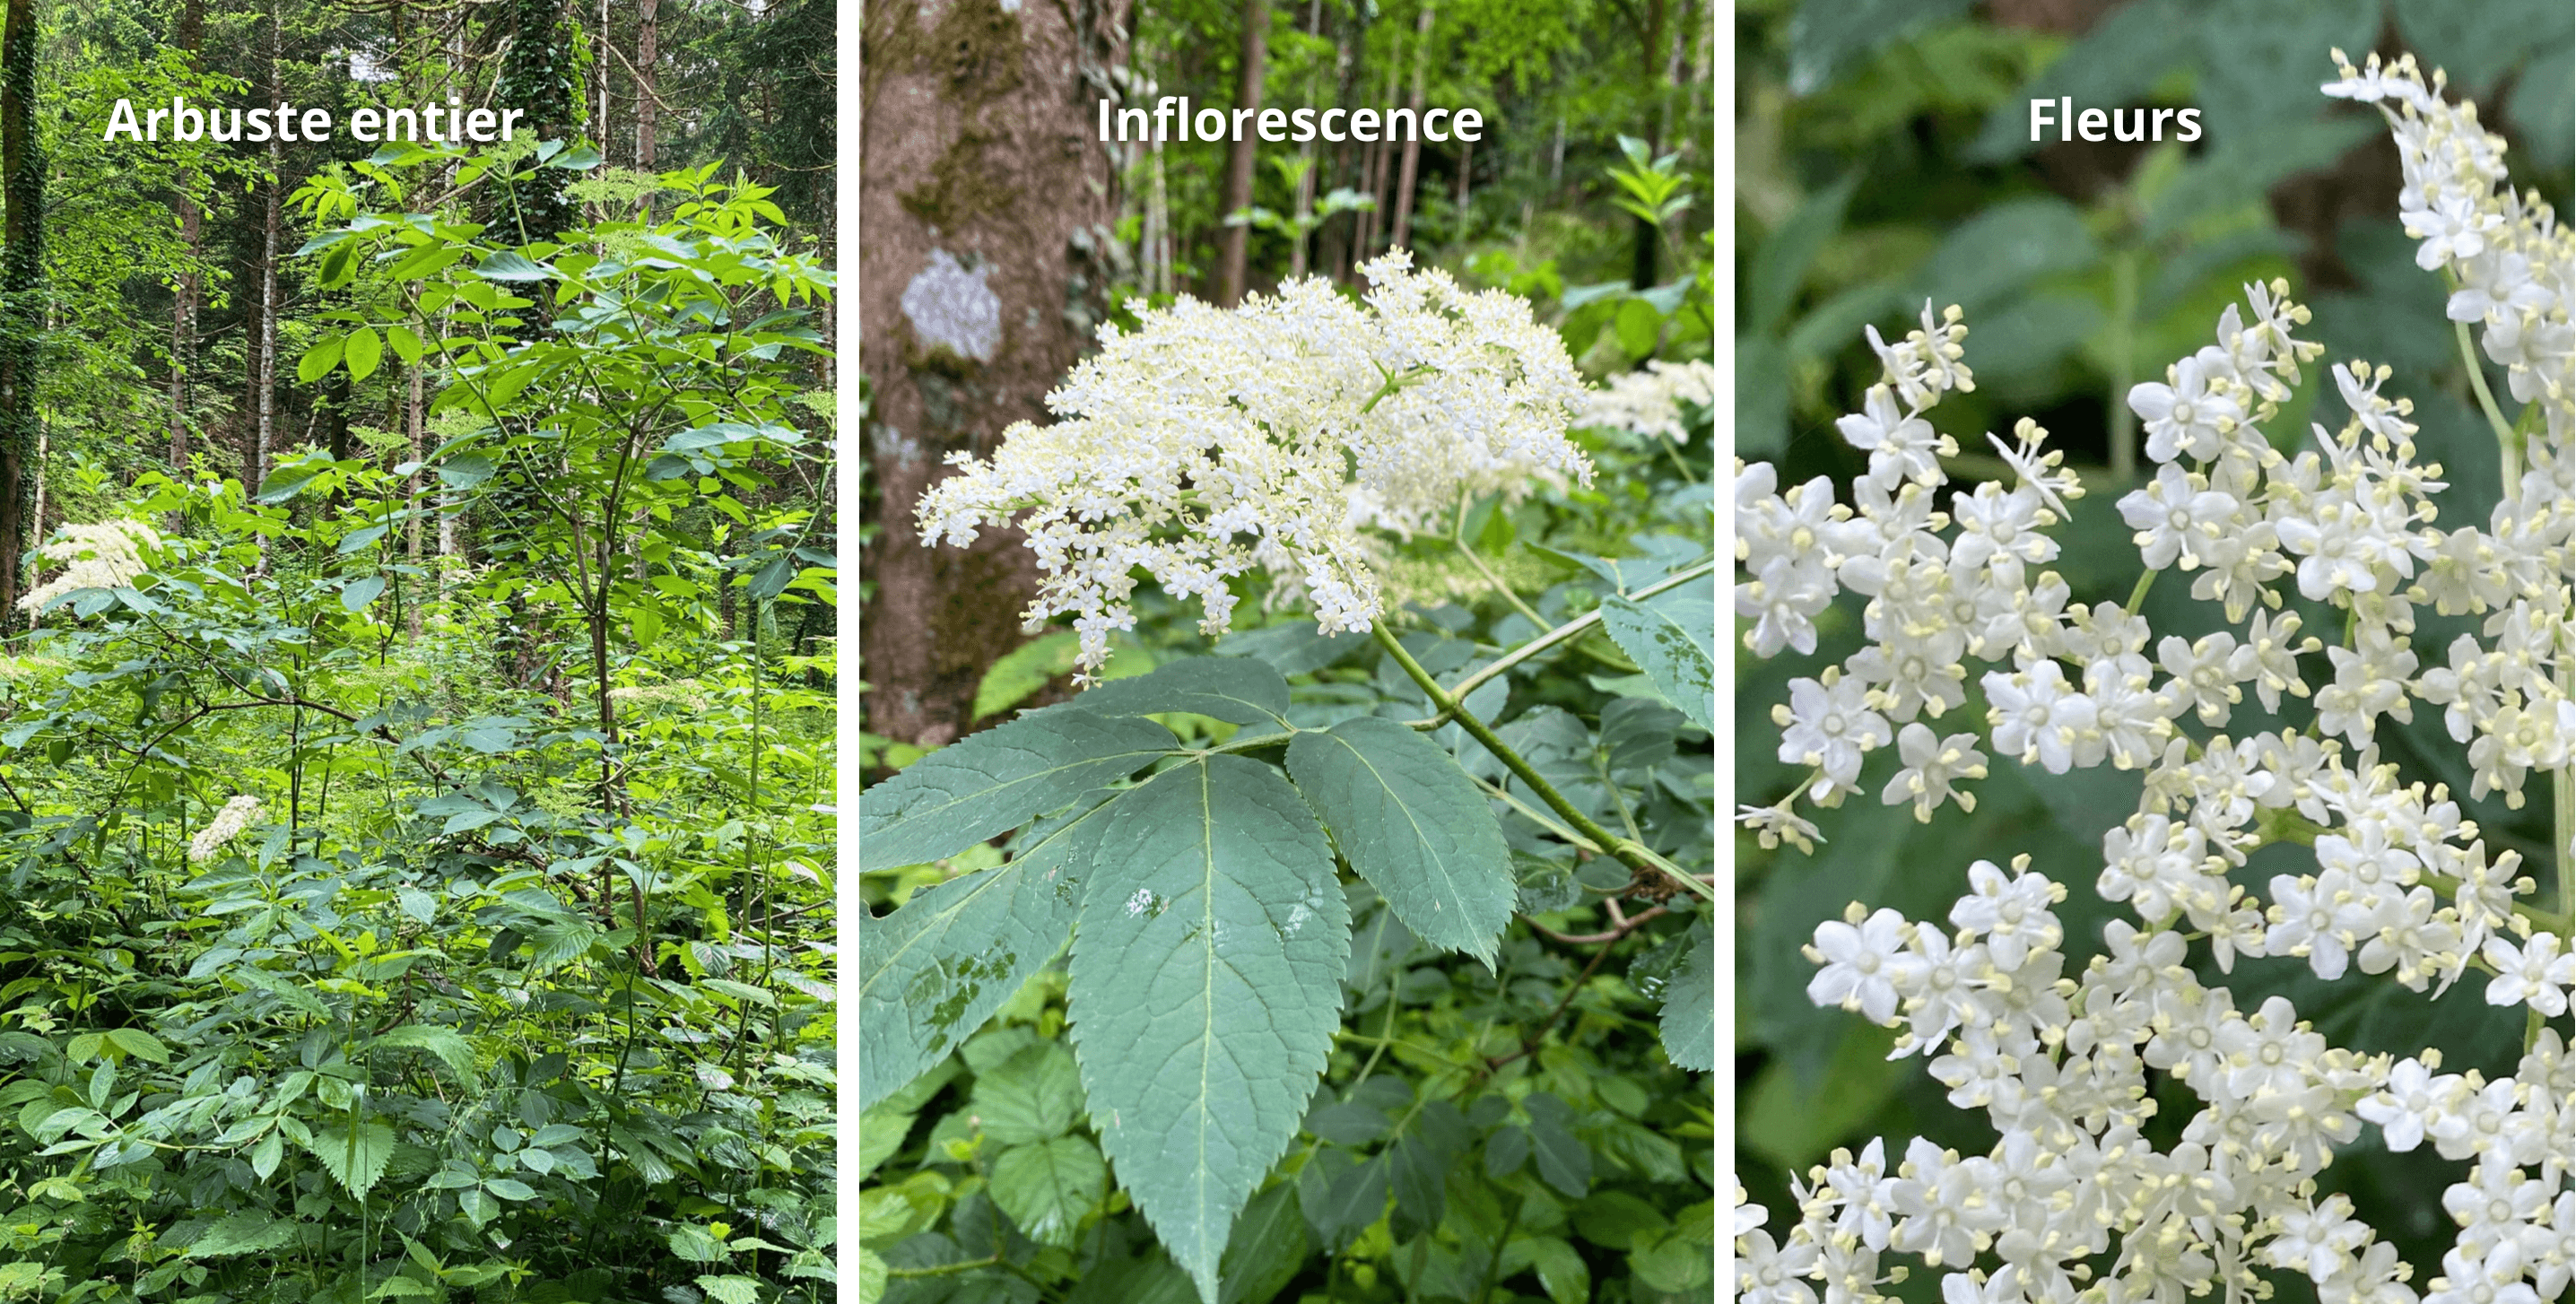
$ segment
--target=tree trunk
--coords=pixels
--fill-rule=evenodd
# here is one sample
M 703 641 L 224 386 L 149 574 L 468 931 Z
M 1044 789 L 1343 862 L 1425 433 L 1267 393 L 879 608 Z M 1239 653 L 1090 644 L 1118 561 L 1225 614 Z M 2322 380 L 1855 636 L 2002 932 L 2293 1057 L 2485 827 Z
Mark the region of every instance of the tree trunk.
M 1270 22 L 1267 0 L 1243 0 L 1235 102 L 1236 115 L 1250 109 L 1256 117 L 1244 125 L 1252 127 L 1264 102 L 1267 36 Z M 1252 203 L 1258 133 L 1249 129 L 1230 141 L 1222 212 L 1231 215 L 1247 210 Z M 1246 289 L 1249 222 L 1235 222 L 1224 227 L 1220 259 L 1220 273 L 1216 301 L 1220 306 L 1231 307 L 1239 303 Z
M 863 617 L 869 731 L 924 746 L 949 741 L 969 727 L 976 686 L 992 662 L 1026 640 L 1018 619 L 1035 587 L 1035 568 L 1015 531 L 986 530 L 971 548 L 928 547 L 915 528 L 914 506 L 954 450 L 988 455 L 1013 420 L 1048 421 L 1042 399 L 1089 342 L 1077 322 L 1098 318 L 1110 271 L 1075 248 L 1109 249 L 1114 155 L 1090 138 L 1094 98 L 1106 91 L 1124 39 L 1127 0 L 1070 0 L 1065 5 L 1004 5 L 998 0 L 934 0 L 867 8 L 863 34 L 862 227 L 869 233 L 859 255 L 861 367 L 879 386 L 863 434 L 873 473 L 878 540 L 861 559 L 873 595 Z
M 1403 141 L 1391 247 L 1410 248 L 1411 221 L 1418 171 L 1420 140 L 1419 124 L 1426 104 L 1427 57 L 1435 14 L 1435 5 L 1425 0 L 1417 22 L 1409 106 L 1416 126 Z
M 33 0 L 5 0 L 5 28 L 0 28 L 0 188 L 5 194 L 5 220 L 0 222 L 0 629 L 15 620 L 29 531 L 28 509 L 37 438 L 37 299 L 40 293 L 44 162 L 34 124 L 37 32 Z
M 636 168 L 649 173 L 655 170 L 656 132 L 658 121 L 659 0 L 639 0 L 635 67 L 636 85 Z
M 188 379 L 194 359 L 194 322 L 200 291 L 199 265 L 203 251 L 202 214 L 193 194 L 194 176 L 183 167 L 176 178 L 176 208 L 187 260 L 177 281 L 174 299 L 170 379 L 169 460 L 173 475 L 185 477 L 189 459 Z M 184 0 L 177 25 L 176 37 L 191 72 L 197 71 L 202 34 L 203 0 Z
M 268 175 L 264 186 L 263 239 L 260 266 L 260 320 L 255 363 L 255 426 L 253 446 L 246 461 L 243 484 L 246 491 L 253 491 L 264 478 L 271 454 L 275 415 L 275 367 L 278 239 L 280 228 L 279 193 L 283 179 L 282 149 L 273 134 L 268 147 Z M 282 100 L 279 63 L 280 17 L 272 9 L 267 54 L 267 88 L 271 104 Z

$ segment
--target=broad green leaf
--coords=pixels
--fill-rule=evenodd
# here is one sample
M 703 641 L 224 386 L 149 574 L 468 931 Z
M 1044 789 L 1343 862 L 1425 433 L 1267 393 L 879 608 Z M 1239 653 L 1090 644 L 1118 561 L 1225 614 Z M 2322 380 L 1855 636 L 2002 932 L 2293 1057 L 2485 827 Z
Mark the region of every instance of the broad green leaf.
M 340 593 L 340 602 L 344 609 L 354 613 L 364 609 L 375 601 L 383 592 L 386 587 L 386 580 L 381 576 L 365 576 L 349 583 Z
M 1049 680 L 1074 668 L 1080 637 L 1072 631 L 1056 631 L 1022 645 L 996 661 L 980 681 L 972 713 L 977 720 L 1013 707 L 1046 685 Z
M 994 1203 L 1012 1218 L 1024 1235 L 1042 1244 L 1064 1246 L 1073 1245 L 1083 1217 L 1108 1195 L 1107 1168 L 1094 1143 L 1080 1136 L 1058 1136 L 1040 1143 L 1014 1146 L 1002 1152 L 992 1165 L 989 1190 Z
M 867 1109 L 912 1081 L 973 1033 L 1042 966 L 1059 952 L 1075 917 L 1106 808 L 1096 807 L 1025 847 L 1009 864 L 925 888 L 890 916 L 860 921 L 859 1050 L 860 1108 Z
M 859 825 L 860 869 L 865 872 L 936 860 L 1022 824 L 1034 816 L 1068 804 L 1092 790 L 1141 769 L 1176 746 L 1171 732 L 1149 721 L 1084 712 L 1050 711 L 999 725 L 934 752 L 862 794 Z
M 1688 953 L 1679 970 L 1667 981 L 1660 1025 L 1665 1052 L 1677 1067 L 1702 1072 L 1713 1071 L 1715 1063 L 1715 946 L 1712 931 L 1704 918 L 1692 930 Z
M 283 1157 L 283 1138 L 279 1132 L 272 1130 L 254 1148 L 249 1161 L 257 1178 L 264 1181 L 275 1171 Z
M 1511 917 L 1517 893 L 1506 844 L 1488 801 L 1452 756 L 1418 731 L 1385 717 L 1363 716 L 1341 722 L 1326 732 L 1300 732 L 1287 748 L 1286 764 L 1301 793 L 1331 832 L 1345 860 L 1373 885 L 1403 923 L 1425 942 L 1470 955 L 1492 967 L 1498 938 Z
M 1949 304 L 1960 304 L 1973 318 L 1983 308 L 1999 304 L 2044 276 L 2091 267 L 2101 255 L 2099 243 L 2076 206 L 2052 195 L 2009 200 L 1990 206 L 1949 232 L 1917 277 L 1907 310 L 1910 319 L 1928 297 L 1936 313 Z
M 1601 609 L 1604 629 L 1675 706 L 1700 727 L 1714 731 L 1714 647 L 1715 631 L 1714 576 L 1660 594 L 1644 603 L 1617 596 L 1604 599 Z
M 1349 940 L 1348 908 L 1322 831 L 1294 789 L 1267 766 L 1221 753 L 1167 771 L 1110 804 L 1095 881 L 1085 893 L 1070 972 L 1069 1009 L 1090 1111 L 1122 1184 L 1207 1302 L 1216 1300 L 1220 1261 L 1234 1217 L 1293 1139 L 1337 1030 Z
M 385 335 L 388 343 L 407 366 L 418 366 L 423 351 L 422 341 L 416 332 L 406 325 L 392 324 L 386 327 Z
M 1786 313 L 1817 254 L 1841 228 L 1845 211 L 1863 175 L 1856 168 L 1840 181 L 1812 195 L 1767 235 L 1754 257 L 1748 280 L 1746 320 L 1740 324 L 1747 333 L 1776 337 Z
M 386 1124 L 364 1121 L 353 1128 L 345 1123 L 313 1130 L 307 1148 L 322 1162 L 327 1171 L 354 1196 L 363 1197 L 383 1173 L 394 1147 L 394 1133 Z
M 172 1058 L 169 1049 L 150 1033 L 135 1028 L 120 1028 L 107 1031 L 105 1035 L 109 1043 L 126 1053 L 155 1064 L 165 1064 Z
M 1592 1157 L 1589 1148 L 1570 1131 L 1575 1120 L 1572 1109 L 1555 1095 L 1535 1091 L 1523 1100 L 1523 1107 L 1531 1118 L 1531 1137 L 1536 1170 L 1543 1179 L 1570 1197 L 1581 1197 L 1587 1188 L 1592 1174 Z
M 999 1143 L 1014 1145 L 1041 1142 L 1062 1136 L 1074 1125 L 1082 1110 L 1081 1084 L 1073 1057 L 1061 1044 L 1049 1041 L 1033 1045 L 1012 1055 L 997 1071 L 980 1076 L 974 1086 L 972 1109 L 984 1132 Z
M 1300 1209 L 1296 1184 L 1284 1181 L 1255 1197 L 1237 1218 L 1224 1260 L 1218 1298 L 1219 1304 L 1269 1304 L 1296 1274 L 1313 1249 L 1306 1220 Z
M 1145 675 L 1109 681 L 1078 694 L 1068 702 L 1032 716 L 1078 711 L 1103 716 L 1129 716 L 1168 712 L 1189 712 L 1240 725 L 1284 727 L 1290 694 L 1284 678 L 1266 662 L 1248 657 L 1198 657 L 1170 662 Z
M 1571 1244 L 1560 1237 L 1513 1238 L 1507 1245 L 1501 1260 L 1505 1274 L 1527 1268 L 1533 1270 L 1554 1304 L 1584 1304 L 1592 1298 L 1589 1267 Z
M 319 341 L 303 354 L 297 365 L 297 378 L 300 383 L 309 384 L 317 382 L 340 363 L 347 343 L 346 336 L 332 336 Z
M 477 274 L 487 279 L 505 282 L 532 282 L 548 279 L 552 274 L 551 270 L 515 252 L 503 251 L 495 253 L 483 260 L 476 269 Z
M 353 381 L 362 381 L 376 370 L 380 364 L 383 346 L 382 339 L 372 327 L 361 327 L 347 337 L 343 355 Z
M 372 1043 L 379 1047 L 396 1047 L 423 1050 L 435 1055 L 460 1079 L 471 1080 L 476 1073 L 476 1060 L 470 1044 L 456 1030 L 434 1025 L 412 1024 L 397 1027 L 375 1037 Z
M 726 1257 L 726 1251 L 721 1242 L 702 1226 L 692 1223 L 682 1223 L 674 1226 L 665 1236 L 666 1245 L 674 1255 L 686 1261 L 696 1263 L 715 1263 Z
M 296 1224 L 257 1209 L 239 1209 L 224 1216 L 187 1246 L 186 1256 L 190 1258 L 210 1258 L 274 1251 L 294 1240 Z
M 1836 3 L 1799 5 L 1789 23 L 1790 86 L 1794 95 L 1807 96 L 1828 86 L 1839 73 L 1916 30 L 1947 19 L 1968 8 L 1972 0 L 1840 0 Z
M 756 1304 L 761 1295 L 759 1279 L 739 1274 L 720 1275 L 702 1275 L 695 1278 L 696 1283 L 708 1299 L 716 1304 Z

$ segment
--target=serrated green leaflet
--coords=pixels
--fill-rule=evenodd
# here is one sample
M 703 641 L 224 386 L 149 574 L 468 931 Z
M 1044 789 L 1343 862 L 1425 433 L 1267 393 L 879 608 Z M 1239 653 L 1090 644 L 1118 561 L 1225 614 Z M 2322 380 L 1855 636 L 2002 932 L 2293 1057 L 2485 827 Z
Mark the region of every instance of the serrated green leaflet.
M 1036 815 L 1070 803 L 1091 790 L 1143 768 L 1176 744 L 1170 732 L 1147 720 L 1077 711 L 1049 711 L 1012 721 L 932 753 L 862 794 L 859 827 L 861 872 L 932 861 L 1020 825 Z
M 1348 907 L 1322 830 L 1295 790 L 1271 768 L 1240 757 L 1215 754 L 1169 770 L 1109 804 L 1095 880 L 1085 894 L 1070 971 L 1069 1006 L 1090 1113 L 1122 1184 L 1206 1301 L 1217 1298 L 1219 1264 L 1235 1215 L 1296 1134 L 1338 1026 L 1349 940 Z
M 1700 727 L 1714 731 L 1714 577 L 1710 577 L 1673 589 L 1642 603 L 1623 597 L 1606 597 L 1601 606 L 1603 627 L 1673 705 Z
M 1713 1071 L 1715 1060 L 1715 1000 L 1713 932 L 1705 919 L 1694 926 L 1685 959 L 1666 985 L 1660 1028 L 1666 1053 L 1677 1067 L 1701 1072 Z
M 1257 658 L 1212 656 L 1174 660 L 1143 676 L 1109 681 L 1080 693 L 1070 701 L 1022 718 L 1040 718 L 1076 712 L 1115 717 L 1168 712 L 1188 712 L 1240 725 L 1284 727 L 1290 700 L 1289 688 L 1279 671 Z
M 860 922 L 859 1046 L 860 1108 L 869 1108 L 931 1067 L 975 1030 L 1059 950 L 1073 922 L 1106 807 L 1095 807 L 1028 846 L 1009 864 L 929 887 L 888 917 Z
M 1286 764 L 1304 797 L 1331 831 L 1344 858 L 1375 887 L 1406 927 L 1435 946 L 1472 955 L 1492 966 L 1498 936 L 1509 921 L 1517 894 L 1508 849 L 1488 802 L 1450 755 L 1420 733 L 1396 721 L 1368 715 L 1343 721 L 1326 732 L 1300 732 L 1287 747 Z
M 1050 1245 L 1070 1245 L 1085 1214 L 1107 1196 L 1107 1170 L 1097 1149 L 1089 1140 L 1076 1136 L 1060 1136 L 1040 1143 L 1015 1146 L 1003 1151 L 993 1164 L 989 1189 L 993 1200 L 1031 1240 Z
M 343 1126 L 313 1130 L 308 1148 L 328 1170 L 353 1196 L 363 1197 L 383 1173 L 392 1153 L 395 1138 L 392 1129 L 383 1123 L 365 1122 L 353 1128 Z

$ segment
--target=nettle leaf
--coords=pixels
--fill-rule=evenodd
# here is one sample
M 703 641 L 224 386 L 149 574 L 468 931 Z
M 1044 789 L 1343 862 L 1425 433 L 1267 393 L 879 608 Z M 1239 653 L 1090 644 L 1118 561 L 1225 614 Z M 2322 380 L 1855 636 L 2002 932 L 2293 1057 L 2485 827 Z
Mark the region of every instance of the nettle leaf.
M 393 1129 L 383 1123 L 367 1122 L 351 1127 L 347 1125 L 313 1129 L 306 1147 L 320 1160 L 328 1172 L 354 1196 L 363 1197 L 382 1175 L 394 1149 Z
M 1332 833 L 1345 860 L 1373 885 L 1403 923 L 1422 940 L 1493 965 L 1497 943 L 1518 898 L 1508 848 L 1488 802 L 1451 755 L 1416 730 L 1382 716 L 1346 719 L 1325 732 L 1299 732 L 1289 745 L 1285 762 L 1301 793 Z
M 1174 748 L 1177 739 L 1167 730 L 1151 721 L 1083 712 L 1042 712 L 986 730 L 928 755 L 861 795 L 860 866 L 862 873 L 936 860 L 1022 824 L 1035 815 L 1069 804 L 1093 789 L 1137 771 Z
M 1713 576 L 1670 590 L 1642 603 L 1620 596 L 1605 598 L 1601 607 L 1603 627 L 1673 705 L 1698 726 L 1714 732 L 1714 679 L 1715 598 Z
M 1045 834 L 1005 865 L 925 888 L 890 916 L 860 921 L 859 1047 L 860 1106 L 864 1111 L 914 1080 L 975 1031 L 1061 948 L 1073 922 L 1103 822 L 1097 807 Z
M 1188 712 L 1239 725 L 1286 727 L 1290 696 L 1285 678 L 1266 662 L 1248 657 L 1197 657 L 1170 662 L 1145 675 L 1106 682 L 1078 694 L 1073 700 L 1024 717 L 1037 718 L 1063 712 L 1080 712 L 1102 716 L 1129 716 L 1169 712 Z
M 1693 926 L 1685 959 L 1666 984 L 1660 1029 L 1667 1055 L 1677 1067 L 1702 1072 L 1713 1071 L 1715 1063 L 1715 947 L 1713 933 L 1706 918 Z
M 1169 770 L 1111 802 L 1095 881 L 1085 894 L 1070 971 L 1069 1008 L 1092 1118 L 1125 1189 L 1208 1302 L 1217 1298 L 1219 1266 L 1234 1218 L 1297 1132 L 1337 1029 L 1349 939 L 1348 908 L 1322 830 L 1296 791 L 1271 768 L 1241 757 L 1215 754 Z
M 1107 1168 L 1095 1144 L 1080 1136 L 1060 1136 L 1036 1144 L 1018 1145 L 1004 1151 L 993 1163 L 988 1193 L 1028 1238 L 1045 1245 L 1068 1246 L 1074 1244 L 1083 1217 L 1107 1195 Z

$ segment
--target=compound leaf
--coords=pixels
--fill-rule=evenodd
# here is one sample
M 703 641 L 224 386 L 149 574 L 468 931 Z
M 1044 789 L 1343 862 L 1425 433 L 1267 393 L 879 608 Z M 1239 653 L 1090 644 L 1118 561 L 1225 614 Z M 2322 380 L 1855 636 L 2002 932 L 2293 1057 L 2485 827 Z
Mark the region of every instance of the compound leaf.
M 1171 733 L 1150 721 L 1085 712 L 1048 711 L 1013 721 L 933 752 L 861 795 L 859 868 L 865 872 L 936 860 L 1020 825 L 1035 815 L 1069 804 L 1091 790 L 1139 770 L 1174 747 Z
M 1236 1214 L 1295 1136 L 1337 1030 L 1349 941 L 1348 907 L 1322 830 L 1294 789 L 1267 765 L 1222 753 L 1170 769 L 1111 803 L 1094 882 L 1085 893 L 1069 975 L 1071 1022 L 1092 1118 L 1124 1187 L 1209 1304 L 1217 1299 L 1221 1258 Z
M 1403 924 L 1425 941 L 1493 964 L 1497 942 L 1518 897 L 1507 846 L 1487 801 L 1449 753 L 1415 730 L 1385 717 L 1365 716 L 1344 721 L 1325 732 L 1301 732 L 1290 742 L 1285 763 L 1305 798 L 1332 833 L 1345 859 L 1376 888 Z

